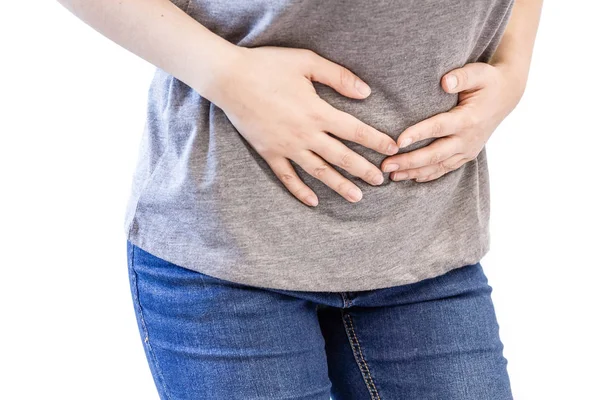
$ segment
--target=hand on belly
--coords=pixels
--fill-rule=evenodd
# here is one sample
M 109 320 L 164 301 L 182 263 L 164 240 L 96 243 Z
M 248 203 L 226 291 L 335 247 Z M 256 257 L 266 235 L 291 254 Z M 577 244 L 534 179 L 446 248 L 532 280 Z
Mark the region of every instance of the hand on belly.
M 476 158 L 498 125 L 516 106 L 520 98 L 517 80 L 513 79 L 510 71 L 506 66 L 477 62 L 467 64 L 463 67 L 449 72 L 442 79 L 442 88 L 449 93 L 459 93 L 458 105 L 449 111 L 437 114 L 410 127 L 400 134 L 397 141 L 401 148 L 425 139 L 437 138 L 427 146 L 387 158 L 381 164 L 383 172 L 391 172 L 390 178 L 395 181 L 407 179 L 414 179 L 418 182 L 430 181 L 458 168 L 467 162 Z
M 334 136 L 357 143 L 385 155 L 397 154 L 398 146 L 390 136 L 364 123 L 350 114 L 333 107 L 318 95 L 312 83 L 316 81 L 329 86 L 344 96 L 356 99 L 365 99 L 370 93 L 370 89 L 364 82 L 347 69 L 324 58 L 309 50 L 266 46 L 254 48 L 240 48 L 240 61 L 228 75 L 228 81 L 219 87 L 219 105 L 236 129 L 268 164 L 279 179 L 292 194 L 306 205 L 316 206 L 318 202 L 316 194 L 298 176 L 290 160 L 351 202 L 361 201 L 362 193 L 358 187 L 329 164 L 333 164 L 372 185 L 380 185 L 384 180 L 382 171 L 372 163 L 348 147 Z

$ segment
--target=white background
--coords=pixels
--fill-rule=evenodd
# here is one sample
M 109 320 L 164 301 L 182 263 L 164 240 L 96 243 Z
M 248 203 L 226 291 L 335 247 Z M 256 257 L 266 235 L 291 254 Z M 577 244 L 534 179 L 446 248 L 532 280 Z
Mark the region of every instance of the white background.
M 54 1 L 33 1 L 4 3 L 1 25 L 0 168 L 0 268 L 0 399 L 158 399 L 139 337 L 128 285 L 123 218 L 145 114 L 145 100 L 154 67 L 95 32 Z M 492 248 L 482 262 L 491 283 L 515 399 L 600 400 L 599 257 L 599 187 L 600 105 L 598 4 L 593 1 L 545 1 L 527 90 L 516 110 L 498 128 L 488 143 L 492 197 Z

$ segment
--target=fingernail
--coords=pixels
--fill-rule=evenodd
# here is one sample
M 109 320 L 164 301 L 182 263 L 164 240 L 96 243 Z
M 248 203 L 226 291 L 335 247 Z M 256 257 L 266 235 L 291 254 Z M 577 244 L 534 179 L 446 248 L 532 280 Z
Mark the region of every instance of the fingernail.
M 371 181 L 375 185 L 381 185 L 379 184 L 383 183 L 384 179 L 383 175 L 379 175 Z
M 395 181 L 405 179 L 408 177 L 408 173 L 404 172 L 396 172 L 391 175 L 391 179 Z
M 371 89 L 370 88 L 366 83 L 362 81 L 357 79 L 356 81 L 355 79 L 355 87 L 361 95 L 366 96 L 367 96 L 371 93 Z
M 384 167 L 383 171 L 386 172 L 391 172 L 396 170 L 399 169 L 399 165 L 395 164 L 388 164 Z
M 397 153 L 398 151 L 398 147 L 394 144 L 390 144 L 387 149 L 387 153 L 390 155 L 393 155 Z
M 452 90 L 457 87 L 458 82 L 457 77 L 454 75 L 448 75 L 446 79 L 447 87 L 451 90 Z
M 312 195 L 307 196 L 306 201 L 312 206 L 316 206 L 318 204 L 318 200 L 316 196 L 311 194 Z
M 412 139 L 410 138 L 406 138 L 402 140 L 399 147 L 402 148 L 407 146 L 411 144 L 412 143 Z
M 349 197 L 353 200 L 356 201 L 357 201 L 361 200 L 362 196 L 362 192 L 359 190 L 355 188 L 351 188 L 348 192 Z

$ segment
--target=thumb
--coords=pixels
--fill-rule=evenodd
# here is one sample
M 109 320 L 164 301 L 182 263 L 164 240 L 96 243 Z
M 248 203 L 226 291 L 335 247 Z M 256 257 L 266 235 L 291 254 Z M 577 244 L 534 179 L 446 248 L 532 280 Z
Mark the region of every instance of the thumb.
M 331 87 L 339 93 L 350 98 L 361 99 L 368 97 L 372 91 L 369 86 L 348 69 L 325 58 L 313 52 L 307 76 L 312 81 L 316 81 Z
M 477 62 L 473 63 L 469 63 L 462 67 L 449 72 L 442 77 L 441 83 L 444 90 L 449 93 L 455 93 L 467 90 L 478 89 L 483 88 L 485 81 L 485 75 L 491 65 L 481 62 Z

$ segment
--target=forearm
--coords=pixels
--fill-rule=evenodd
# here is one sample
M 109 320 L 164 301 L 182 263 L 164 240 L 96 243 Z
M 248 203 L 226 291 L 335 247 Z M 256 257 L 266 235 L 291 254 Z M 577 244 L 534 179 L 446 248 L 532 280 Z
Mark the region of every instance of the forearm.
M 505 31 L 497 49 L 490 61 L 490 64 L 504 67 L 510 70 L 516 81 L 519 92 L 519 97 L 524 92 L 529 71 L 535 40 L 540 18 L 543 0 L 515 0 L 510 18 Z
M 223 81 L 228 67 L 236 62 L 240 48 L 211 32 L 168 0 L 57 0 L 79 18 L 96 30 L 116 43 L 172 75 L 196 90 L 202 95 L 212 101 L 218 96 L 217 82 Z

